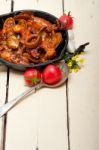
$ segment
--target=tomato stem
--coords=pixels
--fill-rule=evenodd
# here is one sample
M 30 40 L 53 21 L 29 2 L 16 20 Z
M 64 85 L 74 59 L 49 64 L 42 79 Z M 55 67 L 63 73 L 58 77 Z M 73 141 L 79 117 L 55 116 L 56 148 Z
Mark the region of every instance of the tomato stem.
M 71 16 L 71 11 L 69 11 L 68 14 L 68 16 Z

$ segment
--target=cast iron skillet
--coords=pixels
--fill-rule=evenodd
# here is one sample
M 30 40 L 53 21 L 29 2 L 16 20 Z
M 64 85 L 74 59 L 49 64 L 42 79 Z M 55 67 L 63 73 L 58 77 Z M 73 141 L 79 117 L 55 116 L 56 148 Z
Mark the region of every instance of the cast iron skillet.
M 28 68 L 39 68 L 44 67 L 44 66 L 57 61 L 61 60 L 62 57 L 66 50 L 68 42 L 68 32 L 66 31 L 62 31 L 62 34 L 63 40 L 59 46 L 58 46 L 56 50 L 57 53 L 57 57 L 55 59 L 49 60 L 43 63 L 37 64 L 23 65 L 11 63 L 5 60 L 0 58 L 0 63 L 1 63 L 11 68 L 22 71 L 26 70 Z M 28 13 L 28 11 L 33 13 L 34 16 L 40 17 L 45 19 L 55 24 L 57 19 L 56 17 L 51 14 L 49 14 L 49 13 L 37 10 L 18 10 L 20 11 L 16 11 L 11 13 L 0 15 L 0 28 L 2 29 L 3 24 L 6 18 L 11 17 L 13 17 L 17 15 L 21 12 L 27 11 Z

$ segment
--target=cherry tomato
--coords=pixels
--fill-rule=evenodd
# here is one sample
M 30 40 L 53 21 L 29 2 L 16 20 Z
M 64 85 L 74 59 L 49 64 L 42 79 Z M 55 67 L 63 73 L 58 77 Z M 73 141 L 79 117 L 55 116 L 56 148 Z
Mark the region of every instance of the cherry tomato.
M 31 86 L 35 85 L 41 82 L 41 74 L 39 70 L 35 69 L 27 69 L 24 73 L 24 78 L 26 85 Z
M 42 79 L 44 83 L 52 85 L 57 83 L 62 79 L 62 75 L 61 70 L 55 65 L 51 64 L 49 65 L 43 70 L 42 75 Z
M 66 14 L 62 15 L 59 19 L 61 23 L 62 22 L 65 26 L 67 30 L 72 28 L 73 26 L 73 19 L 71 15 L 70 14 L 69 12 L 67 16 Z

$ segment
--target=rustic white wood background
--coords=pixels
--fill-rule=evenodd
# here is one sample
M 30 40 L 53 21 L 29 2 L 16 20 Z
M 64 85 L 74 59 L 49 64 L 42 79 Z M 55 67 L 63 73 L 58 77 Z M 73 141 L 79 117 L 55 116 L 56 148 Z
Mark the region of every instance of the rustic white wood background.
M 0 118 L 0 150 L 99 150 L 99 86 L 99 35 L 99 0 L 49 0 L 51 1 L 43 0 L 13 0 L 0 0 L 0 14 L 2 14 L 16 10 L 29 9 L 36 9 L 46 11 L 58 17 L 65 11 L 71 11 L 74 17 L 74 21 L 75 23 L 74 28 L 76 47 L 86 42 L 90 42 L 90 46 L 86 48 L 87 53 L 85 57 L 87 61 L 86 62 L 84 67 L 79 73 L 70 75 L 68 80 L 65 85 L 59 88 L 55 89 L 43 89 L 32 95 L 27 98 L 13 109 L 6 115 L 2 118 Z M 22 73 L 17 72 L 19 71 L 14 71 L 0 64 L 0 106 L 9 101 L 27 89 L 27 88 L 24 84 Z

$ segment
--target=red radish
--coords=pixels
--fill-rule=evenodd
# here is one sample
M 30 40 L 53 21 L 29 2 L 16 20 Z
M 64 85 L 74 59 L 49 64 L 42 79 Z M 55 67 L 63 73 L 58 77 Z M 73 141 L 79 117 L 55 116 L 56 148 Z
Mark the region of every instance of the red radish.
M 39 71 L 36 69 L 27 69 L 24 73 L 24 78 L 26 85 L 31 86 L 35 85 L 41 82 L 41 75 L 40 71 Z
M 42 79 L 44 83 L 52 85 L 57 83 L 62 79 L 62 75 L 61 71 L 56 65 L 52 64 L 48 65 L 43 71 L 42 75 Z
M 70 16 L 70 11 L 67 16 L 66 14 L 62 15 L 59 19 L 61 23 L 62 22 L 65 26 L 67 30 L 72 28 L 73 26 L 73 19 L 71 15 Z

